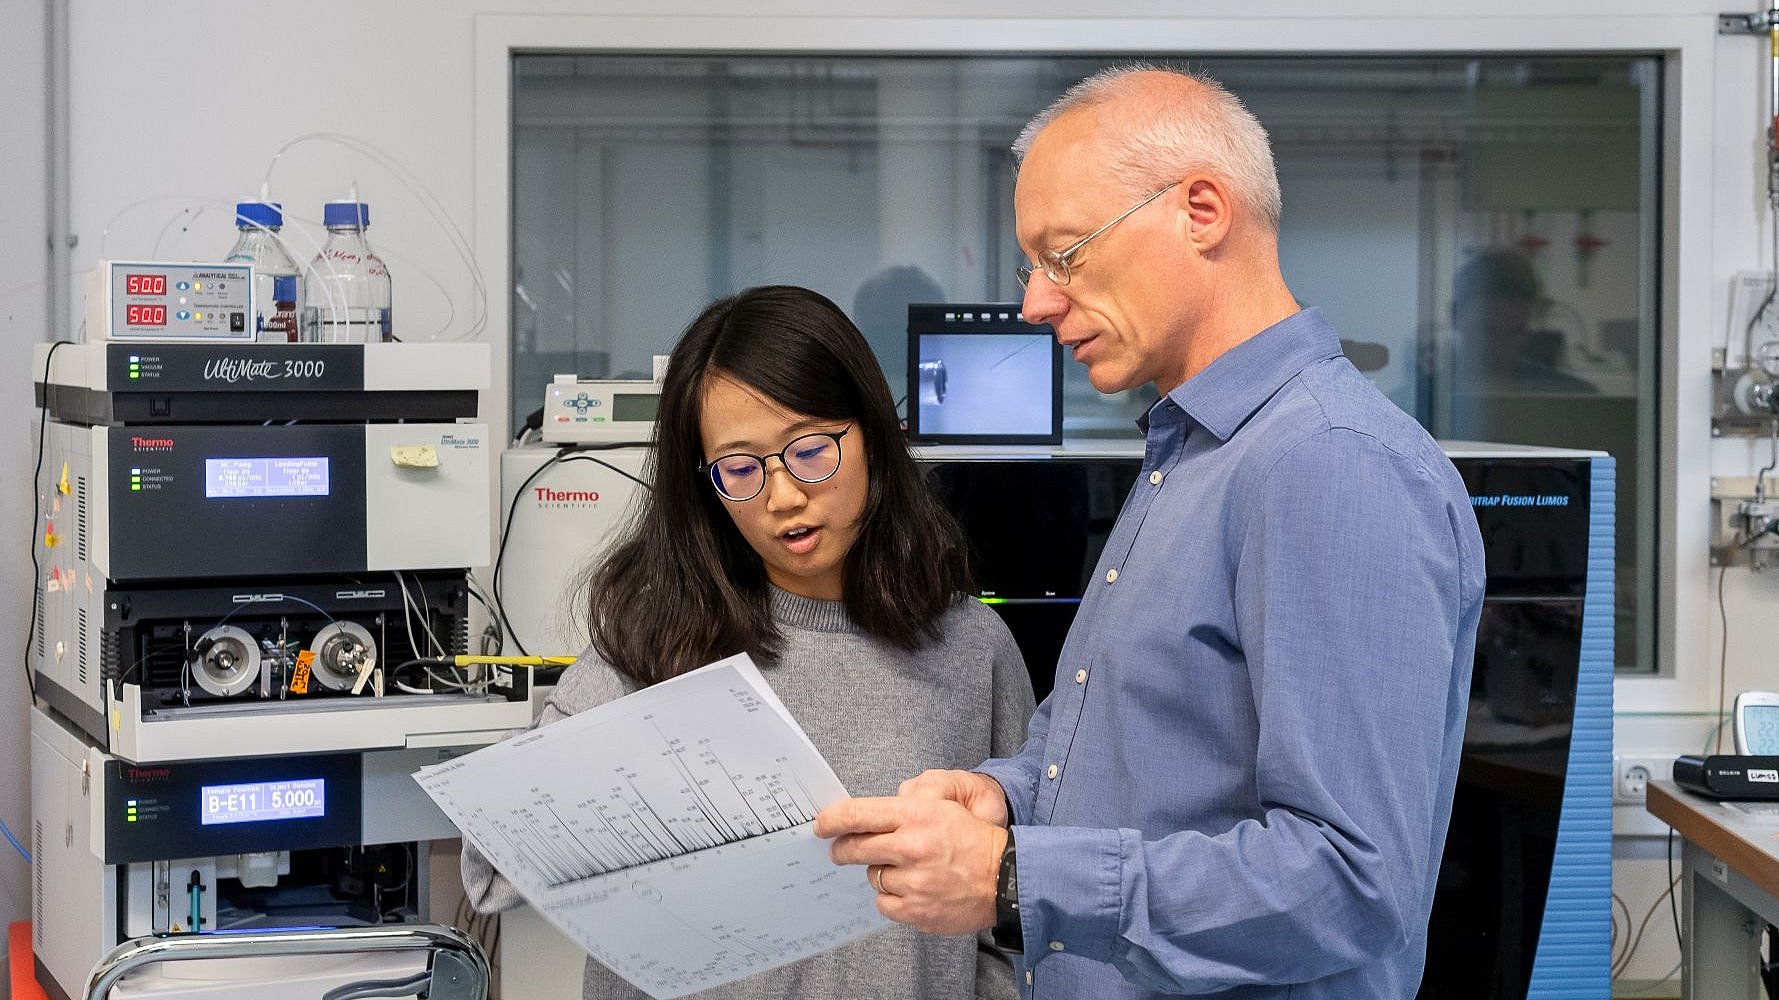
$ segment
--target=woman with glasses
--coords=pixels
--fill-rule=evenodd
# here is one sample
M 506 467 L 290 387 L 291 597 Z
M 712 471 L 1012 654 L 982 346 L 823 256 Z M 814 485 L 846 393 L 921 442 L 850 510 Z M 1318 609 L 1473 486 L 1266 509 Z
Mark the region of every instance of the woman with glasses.
M 745 650 L 853 795 L 893 795 L 904 777 L 929 768 L 965 768 L 1020 749 L 1034 705 L 1023 659 L 1001 619 L 968 594 L 967 548 L 957 525 L 931 494 L 906 448 L 888 386 L 862 334 L 835 304 L 808 289 L 772 285 L 719 300 L 692 322 L 672 352 L 660 400 L 649 493 L 625 532 L 590 575 L 590 649 L 566 671 L 536 723 L 546 724 Z M 926 936 L 899 925 L 845 946 L 696 996 L 733 998 L 870 996 L 924 998 L 1016 997 L 1011 965 L 983 938 Z M 468 843 L 462 859 L 466 890 L 479 911 L 502 909 L 521 900 Z M 646 996 L 591 958 L 582 989 L 586 998 Z

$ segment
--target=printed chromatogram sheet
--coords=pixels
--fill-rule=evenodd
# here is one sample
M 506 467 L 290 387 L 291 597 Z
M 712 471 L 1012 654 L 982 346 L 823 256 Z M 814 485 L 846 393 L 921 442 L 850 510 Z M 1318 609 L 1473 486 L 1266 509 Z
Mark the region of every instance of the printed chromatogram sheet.
M 834 948 L 887 925 L 860 870 L 835 867 L 810 825 L 818 810 L 848 793 L 745 655 L 739 655 L 419 773 L 414 777 L 467 837 L 537 910 L 602 963 L 660 1000 L 683 996 Z

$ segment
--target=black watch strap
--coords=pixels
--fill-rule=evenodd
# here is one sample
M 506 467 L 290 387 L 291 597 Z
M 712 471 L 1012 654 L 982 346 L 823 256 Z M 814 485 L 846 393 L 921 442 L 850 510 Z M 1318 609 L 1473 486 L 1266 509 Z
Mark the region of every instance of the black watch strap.
M 1007 841 L 1001 858 L 996 885 L 996 922 L 992 930 L 992 938 L 996 946 L 1006 951 L 1023 952 L 1023 933 L 1020 915 L 1018 897 L 1016 852 L 1013 829 L 1010 825 L 1007 830 Z

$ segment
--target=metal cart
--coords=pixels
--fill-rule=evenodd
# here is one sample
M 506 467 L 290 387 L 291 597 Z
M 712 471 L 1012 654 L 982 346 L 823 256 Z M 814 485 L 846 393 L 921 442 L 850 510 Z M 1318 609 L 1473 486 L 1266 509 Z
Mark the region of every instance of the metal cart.
M 368 1000 L 372 998 L 422 997 L 428 1000 L 486 1000 L 490 977 L 488 960 L 474 940 L 451 927 L 424 925 L 313 929 L 137 938 L 118 945 L 97 966 L 88 981 L 85 1000 L 108 1000 L 112 987 L 131 972 L 156 963 L 223 959 L 413 951 L 432 952 L 427 969 L 402 979 L 364 981 L 330 990 L 322 1000 Z

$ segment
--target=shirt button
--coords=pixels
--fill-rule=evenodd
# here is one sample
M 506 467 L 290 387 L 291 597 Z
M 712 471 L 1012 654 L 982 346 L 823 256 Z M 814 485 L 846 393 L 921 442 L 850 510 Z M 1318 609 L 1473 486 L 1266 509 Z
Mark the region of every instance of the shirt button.
M 1055 764 L 1050 764 L 1046 772 L 1048 777 L 1053 780 L 1058 776 L 1059 770 L 1058 766 Z
M 1087 671 L 1084 669 L 1078 669 L 1075 675 L 1075 680 L 1078 685 L 1084 683 L 1087 677 Z
M 1149 478 L 1151 484 L 1159 486 L 1163 480 L 1163 475 L 1159 470 L 1151 471 Z
M 1111 584 L 1115 582 L 1119 575 L 1117 569 L 1109 569 L 1106 574 L 1105 578 L 1107 583 Z
M 1060 941 L 1054 940 L 1049 943 L 1049 948 L 1053 951 L 1060 952 L 1064 950 L 1064 944 Z
M 1025 981 L 1028 986 L 1033 983 L 1033 971 L 1027 970 L 1025 974 Z

